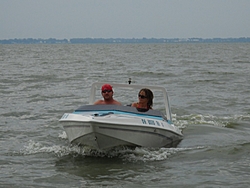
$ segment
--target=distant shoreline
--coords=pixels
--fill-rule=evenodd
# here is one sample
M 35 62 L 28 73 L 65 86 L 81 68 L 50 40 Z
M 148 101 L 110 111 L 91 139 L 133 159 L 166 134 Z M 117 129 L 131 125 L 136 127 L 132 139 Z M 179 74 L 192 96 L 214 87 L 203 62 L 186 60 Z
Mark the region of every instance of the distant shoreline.
M 169 39 L 165 38 L 133 38 L 129 39 L 123 38 L 107 38 L 109 39 L 103 38 L 83 38 L 61 39 L 54 39 L 56 38 L 42 39 L 27 38 L 21 39 L 10 39 L 0 40 L 0 44 L 128 44 L 159 43 L 249 43 L 250 41 L 250 37 L 241 37 L 239 38 L 173 38 Z

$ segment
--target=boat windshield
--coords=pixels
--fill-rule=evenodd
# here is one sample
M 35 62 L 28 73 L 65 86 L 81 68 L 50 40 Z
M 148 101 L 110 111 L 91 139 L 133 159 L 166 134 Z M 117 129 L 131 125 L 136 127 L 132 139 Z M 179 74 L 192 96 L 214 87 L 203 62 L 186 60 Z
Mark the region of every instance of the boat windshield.
M 172 121 L 171 112 L 170 108 L 169 101 L 166 89 L 164 87 L 156 86 L 144 85 L 126 84 L 108 83 L 113 86 L 114 94 L 114 99 L 120 102 L 125 106 L 129 106 L 130 105 L 134 102 L 138 101 L 138 93 L 142 88 L 146 88 L 150 89 L 153 93 L 154 94 L 153 105 L 153 109 L 160 111 L 165 115 L 167 119 Z M 100 94 L 100 90 L 101 86 L 106 83 L 101 82 L 97 82 L 92 84 L 90 96 L 90 100 L 89 104 L 93 104 L 96 100 L 101 98 Z

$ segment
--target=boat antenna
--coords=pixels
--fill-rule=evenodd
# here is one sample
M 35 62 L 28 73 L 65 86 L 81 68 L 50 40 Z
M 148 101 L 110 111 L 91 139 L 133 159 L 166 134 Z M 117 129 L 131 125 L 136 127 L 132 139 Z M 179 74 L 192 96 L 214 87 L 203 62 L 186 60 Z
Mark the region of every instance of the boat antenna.
M 133 83 L 132 82 L 131 78 L 129 78 L 128 83 L 129 84 Z

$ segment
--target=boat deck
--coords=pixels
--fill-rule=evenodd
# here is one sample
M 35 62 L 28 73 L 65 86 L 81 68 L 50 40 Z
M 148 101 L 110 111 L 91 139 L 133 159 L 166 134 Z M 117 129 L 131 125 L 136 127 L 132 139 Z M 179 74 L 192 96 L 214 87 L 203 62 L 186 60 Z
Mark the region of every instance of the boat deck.
M 157 110 L 152 110 L 150 109 L 146 111 L 142 111 L 146 109 L 140 109 L 133 107 L 129 106 L 113 105 L 83 105 L 85 106 L 80 106 L 79 108 L 75 110 L 75 112 L 88 111 L 118 111 L 130 113 L 146 115 L 151 116 L 163 117 L 165 120 L 166 118 L 163 114 L 163 113 Z

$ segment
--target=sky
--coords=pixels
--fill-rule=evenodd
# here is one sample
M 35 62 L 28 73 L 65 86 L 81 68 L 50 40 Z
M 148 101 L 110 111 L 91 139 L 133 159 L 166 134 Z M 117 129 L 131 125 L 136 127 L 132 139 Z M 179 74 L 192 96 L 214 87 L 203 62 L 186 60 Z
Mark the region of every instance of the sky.
M 59 39 L 84 38 L 176 38 L 229 38 L 250 37 L 250 0 L 0 0 L 0 40 L 5 39 L 41 38 L 42 39 L 54 38 Z

